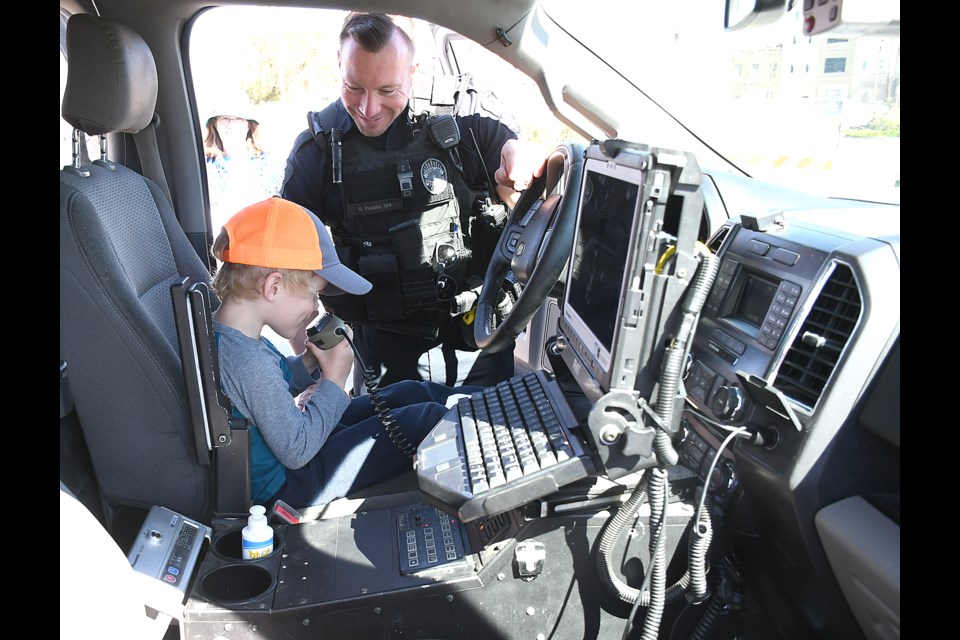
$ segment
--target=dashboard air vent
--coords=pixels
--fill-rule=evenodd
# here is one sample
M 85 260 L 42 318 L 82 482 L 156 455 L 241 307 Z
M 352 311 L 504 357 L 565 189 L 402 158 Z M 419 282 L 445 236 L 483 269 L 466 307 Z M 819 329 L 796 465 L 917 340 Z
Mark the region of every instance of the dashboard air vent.
M 860 318 L 862 303 L 860 292 L 851 269 L 839 263 L 824 285 L 786 355 L 774 383 L 775 387 L 791 398 L 810 408 L 814 408 Z
M 729 233 L 731 226 L 725 225 L 720 227 L 708 241 L 708 247 L 712 253 L 717 254 L 724 241 Z

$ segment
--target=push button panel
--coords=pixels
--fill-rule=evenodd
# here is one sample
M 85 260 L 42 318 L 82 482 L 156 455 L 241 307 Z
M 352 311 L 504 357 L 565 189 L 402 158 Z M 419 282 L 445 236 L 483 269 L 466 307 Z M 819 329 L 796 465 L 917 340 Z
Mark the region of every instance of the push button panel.
M 399 548 L 400 574 L 407 575 L 461 561 L 465 556 L 462 531 L 459 519 L 429 505 L 420 504 L 396 514 L 397 535 Z

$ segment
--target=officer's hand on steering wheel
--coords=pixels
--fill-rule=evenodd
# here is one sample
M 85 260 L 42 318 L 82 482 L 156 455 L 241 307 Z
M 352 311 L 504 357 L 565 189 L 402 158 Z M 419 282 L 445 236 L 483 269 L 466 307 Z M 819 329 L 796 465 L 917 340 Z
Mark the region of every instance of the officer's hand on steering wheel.
M 500 166 L 495 173 L 495 177 L 501 197 L 509 203 L 512 208 L 516 200 L 515 192 L 526 190 L 532 181 L 542 175 L 548 153 L 542 146 L 532 143 L 511 139 L 506 142 L 501 149 Z

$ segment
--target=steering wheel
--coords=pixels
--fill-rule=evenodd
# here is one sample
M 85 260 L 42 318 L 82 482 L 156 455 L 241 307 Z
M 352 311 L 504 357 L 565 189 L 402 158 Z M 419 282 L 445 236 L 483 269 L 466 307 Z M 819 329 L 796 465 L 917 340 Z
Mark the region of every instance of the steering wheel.
M 543 171 L 520 196 L 504 228 L 486 272 L 476 311 L 474 338 L 480 350 L 493 353 L 509 348 L 546 298 L 563 272 L 572 248 L 584 155 L 583 147 L 575 143 L 566 143 L 558 146 L 549 154 Z M 509 314 L 497 326 L 495 312 L 499 303 L 508 271 L 512 272 L 523 287 Z M 562 178 L 563 194 L 553 193 Z

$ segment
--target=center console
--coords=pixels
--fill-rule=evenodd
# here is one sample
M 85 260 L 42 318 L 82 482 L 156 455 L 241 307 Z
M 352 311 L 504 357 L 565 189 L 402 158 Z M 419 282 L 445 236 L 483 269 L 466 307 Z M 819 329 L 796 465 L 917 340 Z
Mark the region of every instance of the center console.
M 429 638 L 548 638 L 556 620 L 565 619 L 564 629 L 554 631 L 554 638 L 581 638 L 589 632 L 582 611 L 594 611 L 596 624 L 612 633 L 621 626 L 628 607 L 606 592 L 593 567 L 593 548 L 611 509 L 626 497 L 624 486 L 592 482 L 524 507 L 465 523 L 424 502 L 416 492 L 389 496 L 389 503 L 348 514 L 289 525 L 277 525 L 273 554 L 258 560 L 240 560 L 240 523 L 217 526 L 184 608 L 180 637 L 196 640 L 251 638 L 369 638 L 392 637 Z M 676 546 L 690 517 L 682 502 L 677 499 L 670 504 L 666 528 L 669 544 Z M 649 541 L 640 528 L 638 535 L 620 542 L 616 552 L 644 557 Z
M 805 427 L 827 389 L 839 359 L 861 319 L 863 301 L 852 263 L 839 259 L 834 251 L 849 239 L 798 225 L 787 226 L 781 215 L 774 214 L 763 218 L 745 216 L 722 227 L 712 238 L 710 247 L 721 259 L 717 278 L 706 302 L 693 345 L 687 378 L 688 408 L 684 415 L 685 437 L 680 451 L 681 463 L 697 473 L 718 493 L 730 493 L 736 486 L 733 461 L 734 450 L 774 472 L 786 473 L 803 445 Z M 750 436 L 737 440 L 708 479 L 705 474 L 720 443 L 732 428 L 747 428 Z

